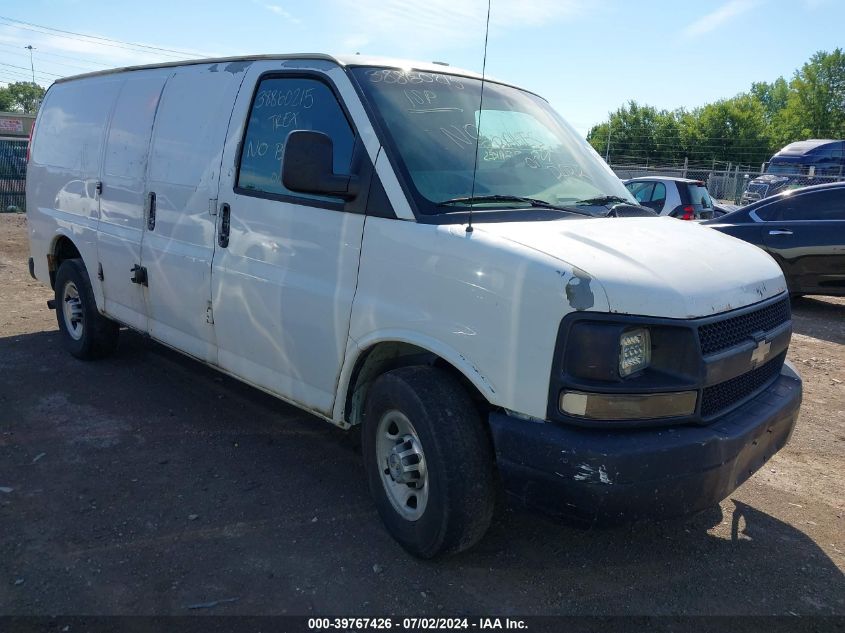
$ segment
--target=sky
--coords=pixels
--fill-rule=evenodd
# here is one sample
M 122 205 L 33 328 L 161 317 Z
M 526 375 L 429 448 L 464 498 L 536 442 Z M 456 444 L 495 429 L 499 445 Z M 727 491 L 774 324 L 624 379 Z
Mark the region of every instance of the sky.
M 753 81 L 772 81 L 781 75 L 789 78 L 815 51 L 845 47 L 845 0 L 491 0 L 486 72 L 490 76 L 524 87 L 544 96 L 582 134 L 629 100 L 668 109 L 696 107 L 747 90 Z M 197 57 L 302 52 L 356 53 L 443 62 L 478 72 L 482 71 L 487 0 L 243 0 L 236 1 L 150 0 L 127 2 L 116 0 L 5 0 L 0 5 L 0 84 L 31 79 L 28 45 L 32 45 L 37 82 L 47 87 L 56 77 L 112 67 Z

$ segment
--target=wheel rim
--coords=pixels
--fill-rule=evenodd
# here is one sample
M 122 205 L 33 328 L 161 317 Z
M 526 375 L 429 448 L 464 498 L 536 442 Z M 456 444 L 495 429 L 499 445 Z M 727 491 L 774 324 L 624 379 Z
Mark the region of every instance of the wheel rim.
M 62 309 L 64 321 L 68 334 L 75 340 L 79 340 L 83 337 L 84 319 L 82 304 L 78 289 L 73 281 L 69 281 L 64 286 L 62 302 Z
M 408 521 L 416 521 L 424 514 L 429 495 L 429 485 L 423 448 L 416 431 L 406 415 L 395 409 L 385 413 L 378 424 L 376 448 L 376 457 L 382 483 L 391 503 L 399 514 Z

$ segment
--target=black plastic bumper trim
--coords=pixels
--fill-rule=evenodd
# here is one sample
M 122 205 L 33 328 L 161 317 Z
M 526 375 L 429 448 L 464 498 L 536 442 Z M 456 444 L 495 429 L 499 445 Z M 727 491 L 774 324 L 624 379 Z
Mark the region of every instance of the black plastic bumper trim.
M 592 523 L 618 523 L 647 518 L 662 518 L 690 514 L 716 504 L 725 498 L 786 444 L 795 426 L 802 397 L 801 379 L 786 363 L 777 380 L 755 397 L 707 426 L 684 426 L 622 430 L 569 427 L 550 423 L 535 423 L 495 412 L 489 418 L 500 473 L 507 491 L 524 504 L 554 514 Z

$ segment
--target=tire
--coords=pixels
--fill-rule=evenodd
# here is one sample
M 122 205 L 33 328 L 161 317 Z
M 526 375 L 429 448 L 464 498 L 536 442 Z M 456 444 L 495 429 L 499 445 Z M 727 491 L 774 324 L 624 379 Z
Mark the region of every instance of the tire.
M 426 366 L 414 366 L 395 369 L 379 376 L 372 385 L 367 396 L 362 427 L 362 449 L 369 486 L 380 516 L 389 532 L 409 553 L 422 559 L 467 550 L 483 537 L 493 516 L 496 492 L 493 449 L 479 412 L 467 392 L 446 371 Z
M 56 315 L 64 346 L 70 354 L 79 359 L 90 360 L 104 357 L 114 352 L 118 342 L 119 330 L 118 324 L 101 315 L 98 311 L 87 271 L 82 259 L 69 259 L 62 262 L 56 274 L 55 291 Z

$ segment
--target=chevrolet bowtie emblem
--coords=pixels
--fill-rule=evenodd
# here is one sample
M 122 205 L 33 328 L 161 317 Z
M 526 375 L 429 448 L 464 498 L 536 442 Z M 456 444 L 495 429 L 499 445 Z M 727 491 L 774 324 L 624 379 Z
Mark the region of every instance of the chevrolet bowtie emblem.
M 758 342 L 751 355 L 751 361 L 752 367 L 756 367 L 765 362 L 769 354 L 771 346 L 770 342 L 763 340 Z

